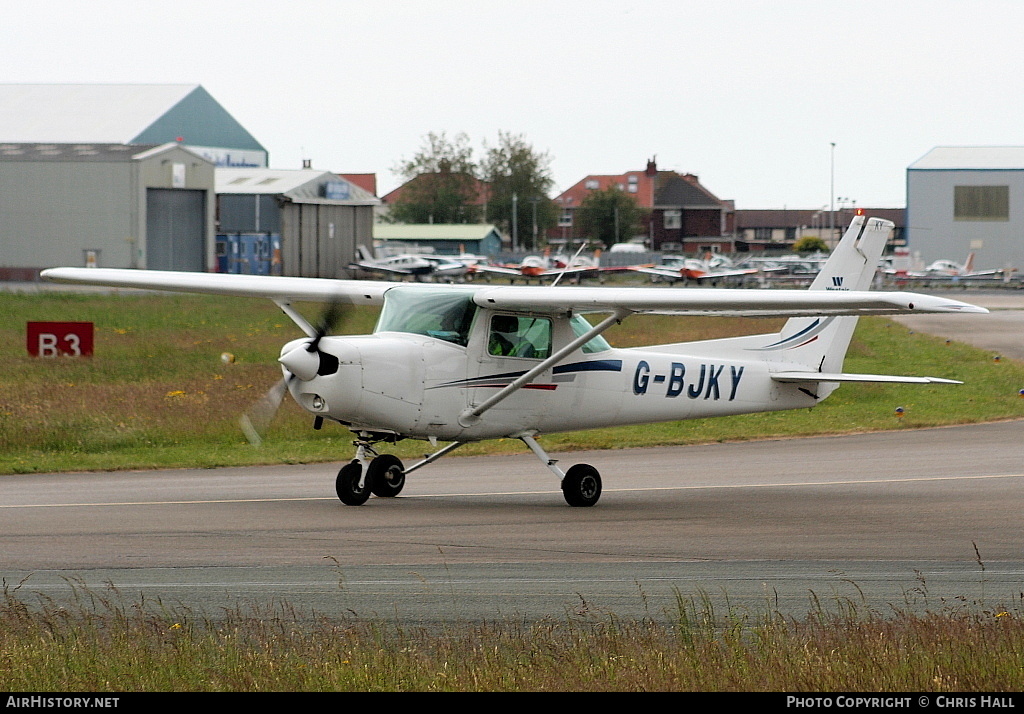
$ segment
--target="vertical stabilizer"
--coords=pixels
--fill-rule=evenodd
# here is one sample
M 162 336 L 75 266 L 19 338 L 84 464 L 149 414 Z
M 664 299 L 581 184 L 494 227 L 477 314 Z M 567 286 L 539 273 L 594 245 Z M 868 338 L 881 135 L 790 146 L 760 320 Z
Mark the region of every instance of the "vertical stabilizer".
M 870 289 L 886 242 L 894 224 L 886 219 L 855 217 L 808 290 L 861 291 Z M 813 371 L 836 373 L 841 372 L 844 359 L 857 322 L 856 316 L 793 318 L 787 321 L 780 334 L 780 340 L 774 348 L 784 350 L 786 361 L 798 363 Z M 830 390 L 821 390 L 818 397 L 824 398 Z

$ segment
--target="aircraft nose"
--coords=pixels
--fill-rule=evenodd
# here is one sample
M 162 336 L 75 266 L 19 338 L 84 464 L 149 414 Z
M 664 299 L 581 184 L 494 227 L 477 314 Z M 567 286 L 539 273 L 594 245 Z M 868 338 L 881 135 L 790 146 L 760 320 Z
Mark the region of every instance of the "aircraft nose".
M 325 337 L 321 339 L 315 349 L 310 349 L 312 342 L 306 339 L 294 341 L 284 346 L 278 361 L 287 370 L 301 380 L 307 382 L 318 376 L 324 376 L 335 374 L 342 363 L 348 364 L 358 361 L 358 349 L 336 338 Z
M 314 378 L 319 372 L 321 365 L 321 355 L 319 351 L 310 351 L 308 342 L 304 341 L 298 345 L 284 351 L 278 361 L 291 373 L 301 380 L 308 381 Z

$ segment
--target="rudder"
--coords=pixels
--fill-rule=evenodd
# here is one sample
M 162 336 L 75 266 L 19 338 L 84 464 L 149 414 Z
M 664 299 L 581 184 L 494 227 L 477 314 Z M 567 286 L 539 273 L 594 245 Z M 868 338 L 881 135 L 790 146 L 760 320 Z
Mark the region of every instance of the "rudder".
M 861 291 L 870 289 L 885 245 L 894 224 L 888 220 L 857 215 L 854 219 L 811 285 L 808 290 Z M 787 358 L 812 370 L 826 372 L 840 372 L 857 322 L 856 316 L 792 318 L 786 322 L 780 333 L 779 346 L 785 349 Z

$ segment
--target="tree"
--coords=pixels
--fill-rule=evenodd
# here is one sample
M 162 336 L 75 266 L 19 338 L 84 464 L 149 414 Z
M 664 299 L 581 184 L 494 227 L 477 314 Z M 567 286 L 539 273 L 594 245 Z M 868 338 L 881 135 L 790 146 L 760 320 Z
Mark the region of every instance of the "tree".
M 829 253 L 829 248 L 825 241 L 821 238 L 817 236 L 805 236 L 794 243 L 793 250 L 797 253 Z
M 577 223 L 584 236 L 609 246 L 629 239 L 640 232 L 643 211 L 634 198 L 613 185 L 603 190 L 594 190 L 589 193 L 577 211 Z
M 477 223 L 482 217 L 479 202 L 479 183 L 468 136 L 462 132 L 449 141 L 445 133 L 436 134 L 432 132 L 425 137 L 423 146 L 413 158 L 399 163 L 395 170 L 405 183 L 399 196 L 392 206 L 390 214 L 392 220 L 405 223 Z
M 522 135 L 500 131 L 496 147 L 485 144 L 485 156 L 481 163 L 481 178 L 489 184 L 490 195 L 485 220 L 497 224 L 520 245 L 528 245 L 533 249 L 538 247 L 534 242 L 534 216 L 536 216 L 536 234 L 539 241 L 544 232 L 556 223 L 556 209 L 548 194 L 553 184 L 550 167 L 551 157 L 545 152 L 537 152 Z

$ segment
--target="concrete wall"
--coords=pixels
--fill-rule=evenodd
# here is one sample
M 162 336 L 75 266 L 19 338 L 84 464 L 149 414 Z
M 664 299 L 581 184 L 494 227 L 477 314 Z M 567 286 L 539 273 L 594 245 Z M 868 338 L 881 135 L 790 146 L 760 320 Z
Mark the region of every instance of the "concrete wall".
M 131 249 L 127 239 L 137 234 L 137 207 L 132 186 L 133 166 L 129 163 L 3 162 L 0 166 L 0 266 L 7 268 L 39 268 L 60 265 L 81 266 L 85 264 L 84 250 L 99 251 L 105 265 L 126 263 Z
M 208 269 L 214 265 L 214 165 L 179 146 L 171 146 L 163 150 L 153 149 L 132 160 L 129 154 L 119 159 L 91 160 L 0 161 L 0 271 L 22 278 L 39 269 L 56 266 L 85 266 L 87 251 L 95 258 L 97 267 L 133 268 L 146 266 L 146 193 L 148 188 L 183 189 L 205 191 L 205 240 Z
M 925 264 L 941 259 L 948 259 L 963 263 L 971 252 L 975 253 L 975 269 L 999 269 L 1009 267 L 1024 269 L 1024 170 L 932 170 L 910 169 L 907 173 L 907 242 L 912 255 L 918 255 Z M 1009 220 L 954 220 L 954 187 L 965 186 L 1009 186 Z

